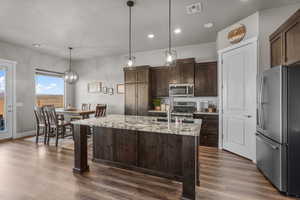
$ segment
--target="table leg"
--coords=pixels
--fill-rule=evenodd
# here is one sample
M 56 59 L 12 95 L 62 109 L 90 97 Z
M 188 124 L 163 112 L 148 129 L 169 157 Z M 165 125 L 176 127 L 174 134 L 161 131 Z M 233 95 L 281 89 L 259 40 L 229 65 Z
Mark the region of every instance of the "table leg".
M 196 178 L 197 172 L 197 152 L 197 148 L 196 137 L 186 136 L 184 136 L 182 142 L 182 157 L 183 165 L 182 163 L 183 171 L 183 181 L 182 188 L 183 186 L 182 195 L 182 199 L 185 200 L 195 200 L 196 198 L 196 184 L 197 176 Z
M 87 146 L 88 148 L 87 141 L 87 132 L 89 128 L 89 126 L 78 125 L 74 125 L 74 159 L 75 159 L 73 171 L 75 173 L 82 173 L 88 171 L 89 171 L 88 160 L 88 152 Z

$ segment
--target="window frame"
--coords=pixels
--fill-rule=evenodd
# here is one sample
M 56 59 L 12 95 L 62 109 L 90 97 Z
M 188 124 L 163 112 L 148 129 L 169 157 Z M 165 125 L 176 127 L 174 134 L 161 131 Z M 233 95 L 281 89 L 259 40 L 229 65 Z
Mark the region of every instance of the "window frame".
M 37 81 L 37 75 L 48 76 L 53 77 L 57 77 L 65 79 L 64 78 L 64 73 L 52 71 L 36 68 L 35 71 L 34 75 L 35 87 L 34 86 L 35 94 L 35 100 L 34 105 L 37 106 L 37 93 L 36 89 Z M 67 97 L 66 98 L 67 92 L 67 85 L 65 81 L 64 82 L 64 86 L 63 103 L 63 107 L 66 107 L 67 103 L 66 101 Z

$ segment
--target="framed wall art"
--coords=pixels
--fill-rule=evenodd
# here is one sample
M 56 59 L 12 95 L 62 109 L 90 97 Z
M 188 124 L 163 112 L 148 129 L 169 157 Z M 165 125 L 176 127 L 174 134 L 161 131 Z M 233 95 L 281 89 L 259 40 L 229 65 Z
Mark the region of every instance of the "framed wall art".
M 105 94 L 109 93 L 108 92 L 108 88 L 107 87 L 103 87 L 102 89 L 102 93 Z
M 125 89 L 124 84 L 117 84 L 117 94 L 124 94 L 125 93 Z
M 115 94 L 114 93 L 114 89 L 113 88 L 109 88 L 108 90 L 108 94 L 111 95 Z
M 99 82 L 96 81 L 88 83 L 88 93 L 100 93 L 102 88 L 102 82 Z

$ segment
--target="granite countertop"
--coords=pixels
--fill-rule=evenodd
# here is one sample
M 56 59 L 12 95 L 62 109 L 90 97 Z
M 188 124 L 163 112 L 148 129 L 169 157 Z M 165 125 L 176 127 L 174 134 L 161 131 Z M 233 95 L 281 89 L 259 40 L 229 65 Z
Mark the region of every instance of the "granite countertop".
M 200 134 L 202 120 L 198 120 L 197 123 L 189 124 L 184 124 L 176 126 L 175 123 L 170 123 L 170 129 L 168 129 L 168 122 L 158 122 L 156 117 L 140 116 L 118 115 L 107 115 L 109 116 L 98 118 L 91 118 L 77 121 L 73 121 L 72 124 L 77 125 L 82 125 L 100 127 L 112 128 L 121 129 L 141 131 L 148 132 L 152 132 L 166 134 L 172 134 L 188 136 L 199 136 Z
M 148 112 L 153 113 L 167 113 L 167 111 L 155 110 L 148 110 Z
M 200 112 L 197 111 L 193 113 L 195 114 L 198 115 L 196 114 L 201 115 L 219 115 L 219 113 L 217 112 Z
M 205 115 L 219 115 L 219 113 L 217 112 L 203 112 L 197 111 L 191 114 Z M 152 110 L 148 110 L 149 113 L 168 113 L 166 111 L 162 111 Z

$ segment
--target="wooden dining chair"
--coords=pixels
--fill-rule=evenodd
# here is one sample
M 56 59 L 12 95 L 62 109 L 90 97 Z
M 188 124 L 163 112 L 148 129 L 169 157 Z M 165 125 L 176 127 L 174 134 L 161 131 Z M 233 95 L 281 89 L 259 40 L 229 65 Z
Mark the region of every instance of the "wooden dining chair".
M 84 111 L 91 110 L 91 104 L 85 104 L 85 103 L 81 105 L 81 110 Z M 71 122 L 72 121 L 84 119 L 83 118 L 82 116 L 71 116 L 70 120 L 71 118 Z
M 82 104 L 82 108 L 80 108 L 84 111 L 90 110 L 91 108 L 91 104 L 84 104 L 86 103 Z
M 46 117 L 49 128 L 49 130 L 47 136 L 47 144 L 49 144 L 50 138 L 51 137 L 55 137 L 56 139 L 55 145 L 58 146 L 58 139 L 60 138 L 64 138 L 65 136 L 65 132 L 67 127 L 71 129 L 72 134 L 73 136 L 73 130 L 72 126 L 70 122 L 64 121 L 59 120 L 55 110 L 55 107 L 53 106 L 48 106 L 44 107 L 44 109 L 45 112 L 47 117 Z
M 44 144 L 46 144 L 47 134 L 48 128 L 46 120 L 45 113 L 43 109 L 43 107 L 36 107 L 34 111 L 36 122 L 36 143 L 38 143 L 40 134 L 40 131 L 43 130 L 42 134 L 44 135 Z
M 96 108 L 95 112 L 95 116 L 96 118 L 100 117 L 104 117 L 106 114 L 106 110 L 107 106 L 105 105 L 97 105 Z

